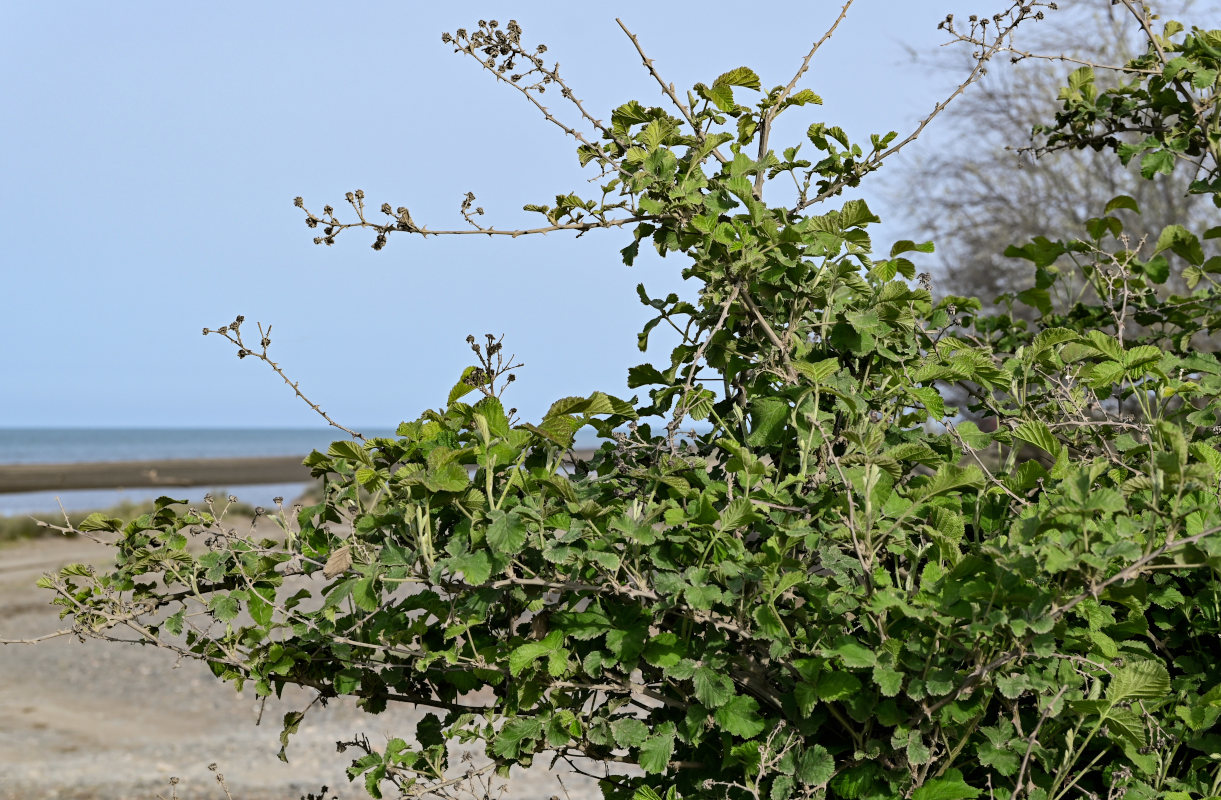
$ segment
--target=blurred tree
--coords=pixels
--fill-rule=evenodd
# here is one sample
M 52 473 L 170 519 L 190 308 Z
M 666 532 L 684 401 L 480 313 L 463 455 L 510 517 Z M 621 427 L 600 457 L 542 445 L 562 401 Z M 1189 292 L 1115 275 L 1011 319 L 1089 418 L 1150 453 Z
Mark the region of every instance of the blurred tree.
M 1029 284 L 1031 262 L 1003 256 L 1006 247 L 1041 235 L 1053 240 L 1073 236 L 1090 217 L 1099 216 L 1108 200 L 1123 193 L 1134 198 L 1144 214 L 1126 219 L 1134 250 L 1144 236 L 1151 246 L 1164 226 L 1173 222 L 1191 227 L 1218 214 L 1206 195 L 1184 195 L 1183 184 L 1140 179 L 1138 159 L 1125 168 L 1107 152 L 1061 150 L 1036 157 L 1027 149 L 1040 143 L 1030 137 L 1034 125 L 1051 123 L 1061 104 L 1056 98 L 1067 74 L 1084 62 L 1107 65 L 1121 64 L 1144 51 L 1144 44 L 1133 37 L 1127 11 L 1111 2 L 1075 3 L 1055 25 L 1030 26 L 1022 31 L 1026 38 L 1015 40 L 1011 64 L 997 63 L 987 76 L 965 94 L 943 119 L 938 145 L 899 161 L 884 182 L 897 208 L 908 218 L 911 239 L 932 239 L 937 245 L 938 294 L 978 296 L 989 309 L 1000 294 Z M 1164 18 L 1184 14 L 1202 20 L 1221 12 L 1221 3 L 1177 0 L 1147 4 Z M 1059 306 L 1076 297 L 1081 285 L 1066 286 L 1053 300 Z M 1184 292 L 1182 281 L 1174 274 L 1161 291 Z M 1029 308 L 1014 307 L 1015 315 L 1029 314 Z

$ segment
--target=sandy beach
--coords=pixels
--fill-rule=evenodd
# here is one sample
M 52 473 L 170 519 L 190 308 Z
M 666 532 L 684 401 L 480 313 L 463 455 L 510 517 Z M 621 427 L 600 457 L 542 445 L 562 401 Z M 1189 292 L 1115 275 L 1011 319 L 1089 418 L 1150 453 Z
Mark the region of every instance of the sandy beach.
M 225 795 L 208 765 L 216 763 L 234 797 L 246 800 L 293 800 L 328 785 L 327 798 L 367 798 L 362 786 L 349 784 L 344 772 L 354 753 L 337 754 L 336 743 L 362 731 L 376 747 L 397 736 L 409 738 L 420 713 L 410 707 L 394 707 L 374 718 L 342 699 L 311 710 L 289 748 L 287 765 L 277 760 L 279 723 L 287 711 L 303 708 L 311 698 L 309 692 L 286 690 L 282 699 L 270 698 L 264 707 L 249 689 L 241 694 L 215 678 L 204 665 L 155 648 L 62 636 L 37 643 L 0 646 L 0 800 L 148 800 L 171 797 L 169 778 L 179 777 L 178 799 L 224 800 Z M 0 545 L 0 640 L 33 639 L 63 628 L 50 592 L 34 587 L 39 576 L 71 563 L 89 563 L 105 568 L 111 549 L 84 539 L 48 536 Z M 214 477 L 219 466 L 245 469 L 243 479 L 285 480 L 301 476 L 299 458 L 158 462 L 153 468 L 156 480 L 189 478 L 202 484 L 232 482 Z M 540 759 L 530 771 L 515 771 L 503 799 L 560 797 L 581 800 L 601 796 L 593 782 L 570 772 L 548 770 L 548 759 Z M 89 485 L 112 486 L 106 479 L 122 473 L 112 464 L 38 470 L 35 474 L 75 476 Z M 22 492 L 35 479 L 10 469 L 7 487 L 23 479 Z M 274 536 L 274 524 L 260 520 Z

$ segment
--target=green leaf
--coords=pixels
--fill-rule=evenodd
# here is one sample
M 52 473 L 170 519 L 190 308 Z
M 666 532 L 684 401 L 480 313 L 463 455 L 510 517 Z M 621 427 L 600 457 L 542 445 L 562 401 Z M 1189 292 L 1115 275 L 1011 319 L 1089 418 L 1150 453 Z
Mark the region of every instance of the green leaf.
M 864 200 L 854 199 L 846 202 L 841 210 L 840 222 L 845 229 L 860 226 L 869 223 L 880 223 L 880 218 L 871 211 Z
M 639 752 L 639 764 L 646 774 L 660 774 L 667 771 L 670 759 L 673 753 L 676 729 L 673 722 L 666 722 L 659 727 L 657 731 L 641 744 Z
M 925 499 L 961 488 L 967 487 L 980 488 L 984 483 L 984 476 L 977 466 L 972 465 L 962 468 L 949 464 L 944 464 L 938 471 L 919 491 L 920 498 Z
M 495 754 L 507 758 L 516 758 L 523 750 L 528 741 L 537 740 L 542 734 L 542 724 L 537 718 L 529 717 L 520 717 L 509 720 L 497 735 L 492 745 L 492 749 Z
M 362 447 L 355 442 L 347 440 L 340 440 L 332 443 L 328 448 L 327 455 L 338 458 L 342 458 L 363 463 L 370 463 L 369 457 Z
M 642 656 L 647 663 L 663 669 L 677 665 L 685 653 L 685 645 L 679 641 L 677 634 L 670 632 L 663 632 L 651 638 L 645 647 Z
M 742 695 L 736 695 L 714 712 L 714 719 L 720 727 L 729 733 L 747 739 L 751 739 L 763 731 L 766 726 L 764 721 L 758 714 L 758 703 L 753 697 Z
M 1125 352 L 1123 358 L 1123 366 L 1129 370 L 1151 363 L 1159 361 L 1163 357 L 1163 352 L 1160 348 L 1150 345 L 1141 345 L 1130 349 Z
M 911 240 L 899 240 L 893 244 L 889 257 L 893 259 L 896 256 L 906 252 L 914 251 L 926 253 L 930 253 L 934 252 L 934 243 L 930 241 L 917 244 Z
M 1014 437 L 1039 447 L 1054 457 L 1058 456 L 1062 445 L 1055 437 L 1045 423 L 1039 420 L 1033 420 L 1022 423 L 1012 432 Z
M 528 642 L 517 647 L 509 655 L 508 663 L 511 675 L 515 677 L 540 658 L 558 650 L 562 642 L 562 632 L 552 630 L 542 642 Z
M 731 70 L 721 75 L 715 80 L 714 85 L 738 86 L 755 90 L 759 90 L 761 85 L 758 75 L 752 70 L 743 66 Z
M 715 709 L 723 705 L 734 696 L 734 688 L 732 680 L 722 672 L 702 666 L 697 669 L 693 678 L 693 684 L 696 698 L 701 704 L 710 709 Z
M 615 743 L 620 747 L 635 747 L 641 745 L 648 738 L 648 727 L 638 719 L 630 717 L 613 719 L 610 724 Z
M 1104 209 L 1104 214 L 1109 214 L 1111 211 L 1119 209 L 1127 209 L 1139 214 L 1141 213 L 1136 200 L 1129 196 L 1125 195 L 1120 195 L 1111 199 L 1106 205 Z
M 914 396 L 928 412 L 931 418 L 938 420 L 944 417 L 944 401 L 940 393 L 935 387 L 927 386 L 923 387 L 915 387 L 908 389 L 909 394 Z
M 1164 665 L 1155 661 L 1147 660 L 1127 664 L 1115 671 L 1106 692 L 1106 699 L 1114 704 L 1133 699 L 1163 699 L 1170 691 L 1170 676 Z
M 799 758 L 795 775 L 800 782 L 809 786 L 821 786 L 826 784 L 834 774 L 834 758 L 824 746 L 817 744 L 805 750 Z
M 670 797 L 664 798 L 652 788 L 647 786 L 643 786 L 635 790 L 631 800 L 673 800 Z
M 453 406 L 455 402 L 476 389 L 476 371 L 478 368 L 474 366 L 468 366 L 464 370 L 460 379 L 450 390 L 447 401 L 447 406 Z
M 465 582 L 471 585 L 480 585 L 487 581 L 491 574 L 491 561 L 487 551 L 480 550 L 475 552 L 464 554 L 449 560 L 449 569 L 453 572 L 462 572 Z
M 954 428 L 963 439 L 969 448 L 973 450 L 980 450 L 988 447 L 993 443 L 993 438 L 991 434 L 981 431 L 975 423 L 969 420 L 957 424 Z
M 372 612 L 377 610 L 381 603 L 380 592 L 376 585 L 377 578 L 372 577 L 359 579 L 353 587 L 352 596 L 354 601 L 358 607 L 367 612 Z
M 901 691 L 904 675 L 896 670 L 880 665 L 876 665 L 873 669 L 874 682 L 879 688 L 881 695 L 888 697 L 895 697 Z
M 1175 163 L 1175 155 L 1171 152 L 1163 149 L 1149 152 L 1142 156 L 1140 164 L 1140 171 L 1143 178 L 1151 179 L 1157 174 L 1170 174 L 1173 170 Z
M 100 531 L 106 531 L 117 532 L 121 530 L 123 526 L 123 521 L 119 519 L 106 517 L 103 513 L 98 512 L 91 513 L 77 525 L 77 529 L 83 532 Z
M 213 595 L 208 604 L 209 609 L 216 617 L 219 621 L 226 622 L 235 618 L 240 610 L 240 605 L 238 600 L 231 594 L 219 594 Z
M 837 642 L 835 647 L 831 649 L 830 654 L 839 656 L 848 668 L 862 668 L 873 667 L 877 662 L 877 655 L 851 637 L 843 637 Z
M 725 112 L 732 111 L 737 107 L 730 83 L 715 83 L 710 87 L 702 83 L 696 84 L 694 88 L 697 94 L 710 102 L 720 110 Z
M 1189 263 L 1198 267 L 1204 263 L 1204 256 L 1201 244 L 1196 236 L 1181 225 L 1173 224 L 1165 226 L 1159 236 L 1154 252 L 1159 253 L 1169 249 Z
M 935 778 L 916 788 L 912 796 L 912 800 L 970 800 L 977 797 L 981 794 L 981 790 L 969 786 L 964 780 L 960 771 L 956 769 L 949 769 L 942 778 Z
M 760 517 L 754 510 L 750 500 L 746 498 L 739 497 L 730 502 L 720 514 L 721 529 L 727 531 L 747 526 L 757 521 Z
M 819 678 L 817 689 L 817 696 L 824 701 L 832 701 L 850 698 L 859 693 L 862 687 L 860 680 L 853 673 L 843 672 L 832 672 L 822 674 Z
M 784 398 L 763 396 L 751 401 L 750 415 L 751 419 L 751 431 L 747 438 L 747 444 L 753 447 L 765 446 L 776 442 L 784 429 L 790 412 L 790 406 Z
M 839 370 L 840 366 L 839 359 L 832 357 L 813 363 L 799 360 L 792 363 L 795 369 L 814 384 L 818 384 Z
M 494 510 L 489 513 L 489 517 L 492 521 L 487 530 L 486 536 L 488 543 L 496 552 L 507 555 L 514 555 L 522 549 L 527 537 L 527 530 L 524 523 L 516 513 Z

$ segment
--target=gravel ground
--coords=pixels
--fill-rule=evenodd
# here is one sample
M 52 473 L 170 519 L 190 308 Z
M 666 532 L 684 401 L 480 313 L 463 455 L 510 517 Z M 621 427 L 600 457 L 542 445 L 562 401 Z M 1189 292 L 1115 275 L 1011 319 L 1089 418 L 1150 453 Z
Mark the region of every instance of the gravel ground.
M 0 800 L 148 800 L 171 797 L 169 779 L 175 775 L 179 799 L 226 800 L 209 764 L 216 764 L 235 800 L 289 800 L 330 786 L 326 798 L 364 798 L 363 786 L 350 784 L 343 773 L 352 756 L 337 754 L 335 742 L 362 731 L 375 746 L 410 732 L 418 715 L 411 709 L 391 709 L 379 716 L 368 716 L 346 701 L 312 709 L 289 744 L 287 765 L 277 760 L 279 723 L 286 711 L 302 708 L 311 699 L 304 693 L 285 692 L 283 700 L 269 699 L 258 726 L 259 704 L 250 689 L 241 694 L 215 679 L 203 665 L 155 648 L 61 637 L 31 645 L 0 646 Z M 48 592 L 33 587 L 37 576 L 71 562 L 105 563 L 106 549 L 89 541 L 52 538 L 0 546 L 0 639 L 28 639 L 61 628 Z M 601 797 L 594 783 L 573 773 L 548 771 L 542 760 L 531 770 L 513 773 L 503 800 L 558 797 L 579 800 Z

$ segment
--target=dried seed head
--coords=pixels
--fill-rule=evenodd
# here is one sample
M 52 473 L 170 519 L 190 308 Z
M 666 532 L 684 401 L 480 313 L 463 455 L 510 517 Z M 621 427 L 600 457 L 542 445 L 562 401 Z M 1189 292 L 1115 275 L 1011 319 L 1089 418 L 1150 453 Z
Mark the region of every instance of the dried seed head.
M 294 198 L 293 203 L 295 207 L 302 208 L 304 207 L 303 197 L 299 196 Z

